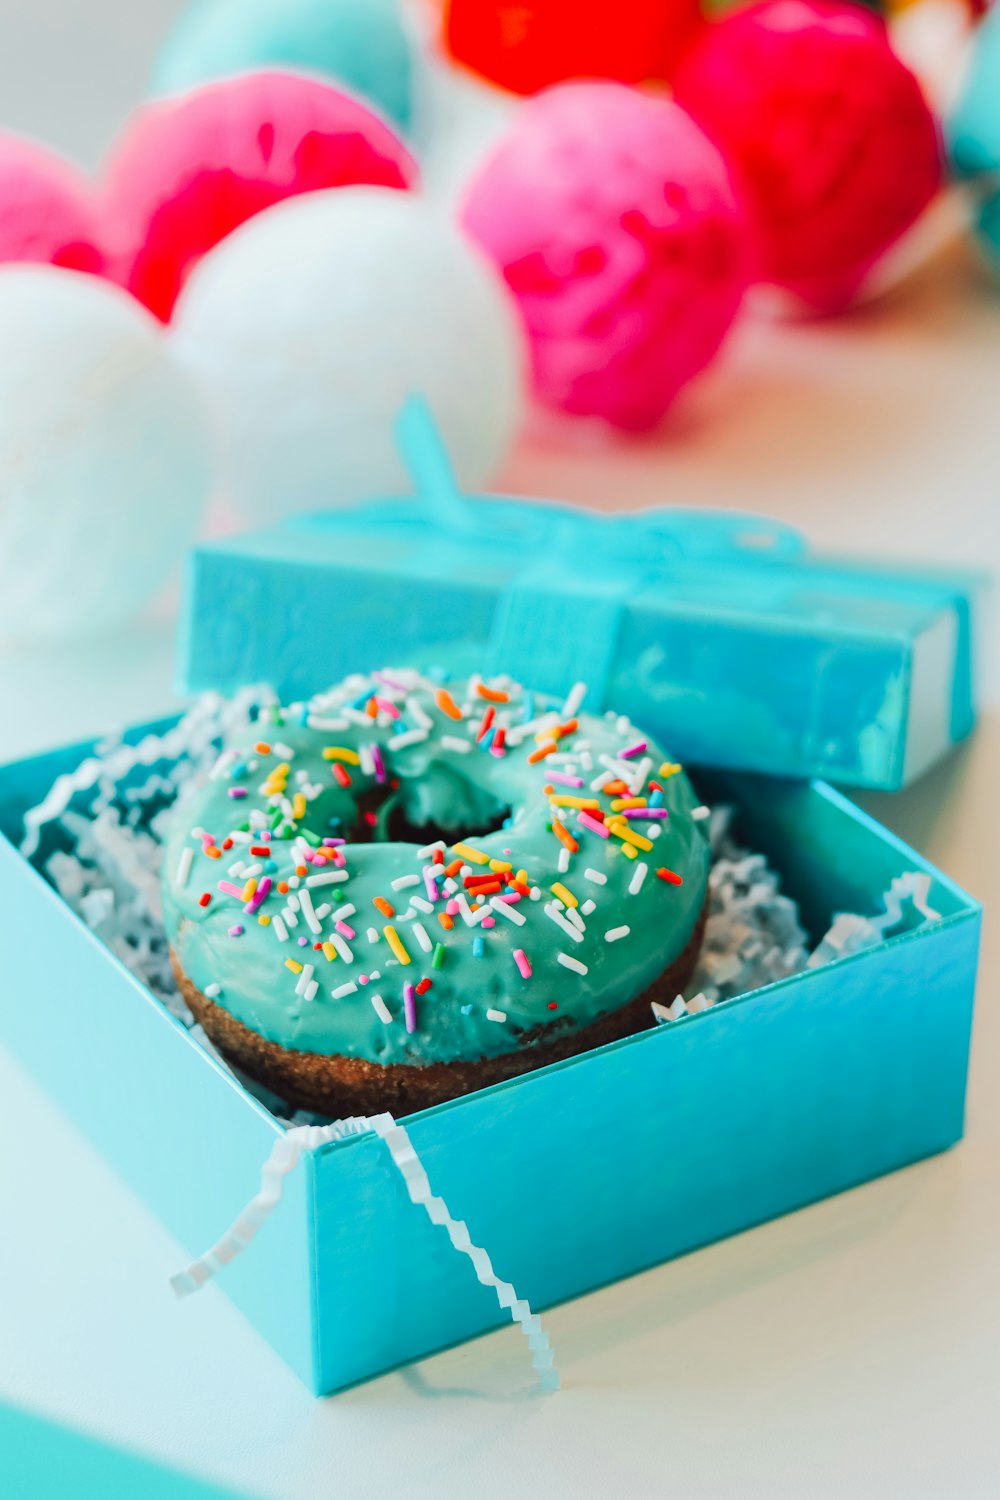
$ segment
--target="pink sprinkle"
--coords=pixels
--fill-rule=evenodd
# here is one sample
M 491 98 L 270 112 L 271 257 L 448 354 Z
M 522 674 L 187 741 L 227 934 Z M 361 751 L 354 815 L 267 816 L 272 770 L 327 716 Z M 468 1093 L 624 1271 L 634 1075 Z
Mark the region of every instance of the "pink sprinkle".
M 223 880 L 218 882 L 218 889 L 223 892 L 242 901 L 242 888 L 228 881 Z
M 457 899 L 451 898 L 447 903 L 445 908 L 446 912 L 449 916 L 454 916 L 458 915 L 461 909 Z
M 563 773 L 555 771 L 548 771 L 547 776 L 551 782 L 573 787 L 581 787 L 585 784 L 583 778 L 573 776 Z
M 233 799 L 244 799 L 247 795 L 247 787 L 230 787 L 228 790 L 228 796 Z
M 490 748 L 490 753 L 494 756 L 499 758 L 505 756 L 505 728 L 501 726 L 495 731 Z
M 400 717 L 399 709 L 389 700 L 381 696 L 375 695 L 375 702 L 379 710 L 385 713 L 394 720 L 398 720 Z
M 590 816 L 586 811 L 581 809 L 578 813 L 578 823 L 590 831 L 606 839 L 610 837 L 609 831 L 602 822 Z
M 241 936 L 245 929 L 240 925 L 234 925 L 228 929 L 228 935 L 233 938 Z
M 350 927 L 346 922 L 338 919 L 335 923 L 335 930 L 342 936 L 350 940 L 354 939 L 356 935 L 355 930 Z
M 526 955 L 522 949 L 518 949 L 513 951 L 513 957 L 516 965 L 523 978 L 527 979 L 532 976 L 532 971 L 530 963 Z
M 370 747 L 377 783 L 382 784 L 386 781 L 386 771 L 380 748 L 376 743 Z
M 494 899 L 506 904 L 515 904 L 521 901 L 522 898 L 519 892 L 514 891 L 497 895 Z
M 244 905 L 244 912 L 251 914 L 256 913 L 262 903 L 266 898 L 272 887 L 271 877 L 265 875 L 258 885 L 251 900 Z
M 407 982 L 403 988 L 403 996 L 405 1025 L 407 1033 L 413 1033 L 416 1029 L 415 989 L 413 983 Z
M 481 928 L 493 928 L 496 924 L 495 918 L 491 917 L 484 917 L 480 923 Z
M 619 752 L 620 759 L 628 759 L 640 754 L 647 749 L 648 742 L 644 741 L 640 741 Z
M 365 987 L 369 982 L 369 976 L 365 974 L 358 977 L 358 984 Z
M 423 877 L 428 899 L 432 904 L 437 902 L 440 898 L 440 894 L 436 878 L 430 865 L 424 865 L 423 870 Z

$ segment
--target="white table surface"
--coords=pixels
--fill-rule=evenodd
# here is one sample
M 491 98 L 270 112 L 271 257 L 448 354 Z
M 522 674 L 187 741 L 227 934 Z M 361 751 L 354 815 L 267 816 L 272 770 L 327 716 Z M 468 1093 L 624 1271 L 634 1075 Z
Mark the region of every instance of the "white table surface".
M 256 1495 L 292 1500 L 339 1496 L 668 1496 L 995 1496 L 1000 1472 L 1000 1253 L 1000 1018 L 993 1003 L 1000 957 L 991 921 L 987 921 L 966 1138 L 957 1150 L 548 1313 L 565 1389 L 548 1399 L 534 1395 L 520 1337 L 509 1328 L 328 1400 L 314 1400 L 215 1287 L 178 1305 L 165 1284 L 186 1254 L 4 1052 L 0 1051 L 0 1395 Z M 799 525 L 824 549 L 957 561 L 1000 571 L 1000 445 L 995 411 L 1000 384 L 1000 295 L 957 254 L 893 299 L 829 326 L 746 328 L 725 361 L 652 442 L 613 450 L 585 435 L 571 452 L 556 434 L 524 444 L 504 477 L 510 488 L 597 503 L 713 503 L 766 512 Z M 175 5 L 161 0 L 115 34 L 110 22 L 144 7 L 40 1 L 31 8 L 0 3 L 0 76 L 9 117 L 93 156 L 116 112 L 138 87 L 151 34 Z M 0 654 L 0 757 L 7 758 L 145 717 L 171 707 L 171 625 L 167 620 L 103 645 Z M 983 900 L 996 896 L 1000 818 L 1000 655 L 987 640 L 987 712 L 972 743 L 902 796 L 863 798 L 867 806 Z M 4 41 L 42 69 L 54 19 L 62 23 L 65 45 L 49 91 L 29 90 Z M 66 48 L 92 66 L 87 109 L 66 104 L 81 79 L 65 60 Z

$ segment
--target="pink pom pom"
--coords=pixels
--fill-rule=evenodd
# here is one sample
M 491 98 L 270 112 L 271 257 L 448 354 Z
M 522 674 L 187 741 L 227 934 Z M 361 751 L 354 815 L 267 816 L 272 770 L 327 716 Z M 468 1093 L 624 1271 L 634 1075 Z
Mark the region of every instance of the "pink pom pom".
M 735 315 L 745 287 L 744 220 L 734 201 L 723 160 L 689 116 L 676 105 L 612 83 L 561 85 L 525 104 L 507 137 L 474 180 L 462 210 L 465 227 L 496 261 L 519 303 L 530 337 L 536 390 L 544 401 L 572 413 L 599 416 L 622 428 L 638 430 L 655 426 L 683 385 L 712 359 Z
M 913 223 L 937 191 L 942 175 L 942 152 L 937 127 L 914 76 L 891 50 L 883 20 L 854 5 L 810 0 L 769 0 L 730 14 L 706 30 L 681 65 L 675 80 L 676 96 L 724 152 L 758 221 L 762 279 L 785 287 L 819 310 L 830 311 L 847 304 L 876 260 Z
M 416 165 L 394 132 L 364 105 L 327 84 L 291 74 L 258 72 L 207 84 L 187 94 L 146 106 L 132 118 L 107 168 L 106 219 L 108 237 L 116 251 L 115 275 L 158 316 L 167 321 L 185 278 L 200 257 L 244 221 L 278 201 L 302 192 L 359 184 L 406 188 L 416 179 Z
M 100 273 L 104 266 L 104 255 L 99 245 L 95 210 L 90 203 L 87 179 L 73 165 L 37 144 L 19 137 L 0 135 L 0 262 L 39 262 L 76 270 Z

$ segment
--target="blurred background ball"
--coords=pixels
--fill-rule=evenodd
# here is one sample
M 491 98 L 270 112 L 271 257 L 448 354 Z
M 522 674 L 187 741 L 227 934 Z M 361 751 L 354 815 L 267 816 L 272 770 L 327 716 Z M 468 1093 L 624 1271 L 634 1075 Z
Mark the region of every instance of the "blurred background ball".
M 856 5 L 820 0 L 769 0 L 728 14 L 706 29 L 674 77 L 676 99 L 699 121 L 728 159 L 757 219 L 760 250 L 759 279 L 782 286 L 819 311 L 835 311 L 849 302 L 874 263 L 915 222 L 941 184 L 941 150 L 937 126 L 916 79 L 891 49 L 883 20 Z
M 85 175 L 69 162 L 40 145 L 22 137 L 0 134 L 0 262 L 26 261 L 50 264 L 96 273 L 103 271 L 104 259 L 89 183 Z
M 745 286 L 747 230 L 722 159 L 695 123 L 676 105 L 615 84 L 563 84 L 523 106 L 506 137 L 471 182 L 462 209 L 462 222 L 495 261 L 517 300 L 529 335 L 536 392 L 544 402 L 572 413 L 600 417 L 619 427 L 636 430 L 655 426 L 681 388 L 713 358 L 737 312 Z
M 364 105 L 330 85 L 294 74 L 259 72 L 204 85 L 191 93 L 144 106 L 126 125 L 106 167 L 105 232 L 114 251 L 116 278 L 160 318 L 167 321 L 185 278 L 201 256 L 252 215 L 293 194 L 362 183 L 405 189 L 416 177 L 415 163 L 394 132 Z
M 452 57 L 487 79 L 517 94 L 530 95 L 556 82 L 579 78 L 602 78 L 627 83 L 669 79 L 681 55 L 702 26 L 698 0 L 631 0 L 623 6 L 607 0 L 447 0 L 444 21 L 445 42 Z
M 209 438 L 196 388 L 171 360 L 158 324 L 120 289 L 94 277 L 50 267 L 4 266 L 0 268 L 0 639 L 77 635 L 128 620 L 150 602 L 191 545 L 210 482 Z
M 947 122 L 947 134 L 951 163 L 959 176 L 980 179 L 977 223 L 980 241 L 995 268 L 1000 272 L 1000 193 L 992 190 L 1000 186 L 1000 34 L 1000 10 L 989 11 L 978 27 L 961 91 Z
M 322 75 L 366 99 L 404 129 L 410 122 L 412 107 L 413 46 L 401 10 L 401 0 L 192 0 L 165 40 L 154 66 L 152 84 L 155 94 L 178 93 L 208 81 L 270 66 Z
M 464 485 L 476 489 L 494 473 L 512 441 L 520 411 L 523 350 L 515 311 L 496 275 L 451 222 L 416 195 L 360 188 L 300 197 L 268 210 L 237 231 L 201 262 L 179 300 L 171 337 L 181 361 L 200 378 L 215 409 L 224 448 L 224 485 L 242 517 L 253 522 L 410 490 L 393 440 L 393 425 L 405 398 L 417 392 L 427 399 Z

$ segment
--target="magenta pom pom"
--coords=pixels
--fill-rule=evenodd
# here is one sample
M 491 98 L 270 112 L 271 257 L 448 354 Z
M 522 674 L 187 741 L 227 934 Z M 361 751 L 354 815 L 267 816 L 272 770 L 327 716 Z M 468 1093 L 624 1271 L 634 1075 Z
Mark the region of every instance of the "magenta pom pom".
M 107 167 L 106 228 L 115 252 L 116 277 L 159 317 L 167 321 L 185 278 L 201 256 L 247 219 L 280 200 L 307 191 L 359 184 L 406 188 L 417 178 L 413 159 L 391 129 L 361 103 L 329 85 L 302 76 L 266 71 L 215 82 L 140 109 L 126 128 Z
M 543 93 L 522 108 L 510 132 L 475 178 L 462 209 L 465 227 L 497 263 L 517 299 L 530 337 L 536 391 L 543 401 L 572 413 L 598 416 L 621 428 L 640 430 L 656 425 L 679 390 L 713 358 L 737 311 L 745 286 L 745 228 L 722 158 L 689 116 L 676 105 L 615 84 L 568 84 Z
M 0 135 L 0 262 L 39 262 L 98 274 L 104 267 L 104 254 L 100 247 L 95 211 L 92 206 L 87 178 L 68 162 L 29 140 L 14 136 Z
M 674 82 L 677 100 L 697 119 L 728 159 L 757 221 L 761 279 L 784 287 L 820 311 L 835 311 L 849 301 L 876 260 L 910 227 L 938 190 L 942 173 L 942 151 L 937 127 L 916 79 L 891 49 L 883 20 L 855 5 L 813 0 L 769 0 L 728 15 L 706 30 L 682 64 Z

